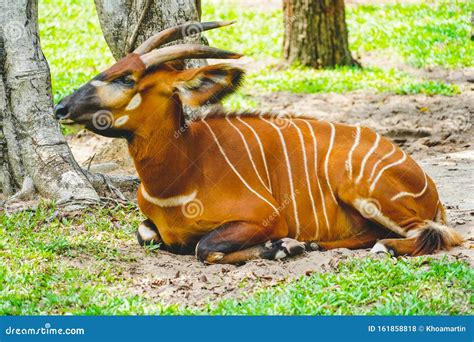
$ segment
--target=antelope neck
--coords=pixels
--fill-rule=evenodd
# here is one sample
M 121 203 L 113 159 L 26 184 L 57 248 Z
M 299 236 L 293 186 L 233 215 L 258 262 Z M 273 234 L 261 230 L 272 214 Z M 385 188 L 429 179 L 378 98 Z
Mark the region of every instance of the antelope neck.
M 182 107 L 173 101 L 167 106 L 162 106 L 163 112 L 152 115 L 145 120 L 133 139 L 129 144 L 129 150 L 142 183 L 149 195 L 164 198 L 172 197 L 190 193 L 194 191 L 194 174 L 191 161 L 192 144 L 190 136 L 180 129 L 183 116 Z

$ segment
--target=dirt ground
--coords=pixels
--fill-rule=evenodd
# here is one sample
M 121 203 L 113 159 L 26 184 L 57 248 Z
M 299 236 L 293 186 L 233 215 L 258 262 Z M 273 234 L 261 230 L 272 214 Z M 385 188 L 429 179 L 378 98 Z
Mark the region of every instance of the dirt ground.
M 472 86 L 467 80 L 471 77 L 469 69 L 456 79 L 462 90 L 461 94 L 453 97 L 417 95 L 401 96 L 390 94 L 375 94 L 364 92 L 341 94 L 299 94 L 277 93 L 256 96 L 265 110 L 311 114 L 321 119 L 351 123 L 358 123 L 370 127 L 394 140 L 415 158 L 436 182 L 452 223 L 466 238 L 464 245 L 448 252 L 438 253 L 436 258 L 446 254 L 451 258 L 466 260 L 474 267 L 474 156 L 472 116 L 474 108 Z M 137 244 L 129 246 L 122 251 L 139 261 L 119 264 L 127 278 L 132 279 L 131 292 L 143 295 L 165 304 L 183 304 L 197 306 L 219 299 L 242 297 L 258 288 L 267 287 L 314 272 L 329 272 L 334 270 L 338 263 L 349 258 L 363 258 L 370 254 L 367 250 L 350 251 L 345 249 L 322 252 L 313 252 L 297 258 L 281 261 L 254 261 L 239 267 L 227 265 L 206 266 L 196 261 L 195 256 L 179 256 L 160 251 L 151 254 L 144 251 Z M 106 163 L 104 168 L 110 171 L 110 162 L 114 173 L 134 173 L 133 166 L 128 156 L 124 142 L 103 138 L 87 133 L 82 133 L 68 140 L 77 159 L 86 165 L 88 159 L 95 154 L 92 165 Z M 91 267 L 85 261 L 80 267 Z M 445 77 L 452 77 L 452 73 L 447 72 Z
M 356 250 L 339 249 L 322 252 L 313 252 L 291 259 L 279 261 L 256 260 L 242 266 L 222 265 L 205 265 L 197 261 L 194 256 L 180 256 L 161 251 L 148 253 L 135 243 L 123 248 L 122 253 L 137 261 L 117 262 L 116 266 L 123 270 L 124 276 L 132 281 L 130 293 L 139 294 L 164 304 L 175 304 L 199 307 L 204 304 L 225 298 L 242 298 L 256 290 L 260 289 L 316 272 L 333 272 L 339 263 L 350 258 L 363 258 L 368 256 L 378 258 L 383 257 L 370 254 L 368 250 Z M 474 185 L 472 181 L 474 160 L 474 149 L 421 159 L 420 163 L 437 182 L 441 196 L 448 209 L 448 214 L 452 223 L 466 239 L 464 244 L 447 252 L 441 252 L 435 255 L 436 258 L 447 255 L 451 259 L 464 260 L 474 266 Z M 93 267 L 93 260 L 74 259 L 74 267 Z

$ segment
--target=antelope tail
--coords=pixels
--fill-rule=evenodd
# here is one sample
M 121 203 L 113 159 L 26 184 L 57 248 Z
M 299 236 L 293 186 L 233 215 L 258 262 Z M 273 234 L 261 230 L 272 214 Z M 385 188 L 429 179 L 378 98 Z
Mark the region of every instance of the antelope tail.
M 460 245 L 463 241 L 462 236 L 455 230 L 447 225 L 447 219 L 443 205 L 440 203 L 438 207 L 438 211 L 436 215 L 435 221 L 426 221 L 426 226 L 420 229 L 420 231 L 416 238 L 414 255 L 418 255 L 429 254 L 435 251 Z

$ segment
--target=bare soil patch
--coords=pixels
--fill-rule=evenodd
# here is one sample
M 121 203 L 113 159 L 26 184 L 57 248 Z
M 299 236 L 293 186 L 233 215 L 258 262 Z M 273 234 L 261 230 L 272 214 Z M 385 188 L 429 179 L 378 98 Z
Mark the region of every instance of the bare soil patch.
M 384 256 L 370 254 L 368 250 L 355 250 L 339 249 L 322 252 L 312 252 L 295 258 L 279 261 L 255 260 L 242 266 L 224 265 L 203 265 L 193 256 L 181 256 L 158 250 L 153 252 L 144 250 L 134 241 L 120 247 L 122 254 L 127 255 L 127 261 L 108 261 L 109 266 L 122 271 L 122 275 L 130 281 L 129 291 L 133 294 L 138 294 L 163 304 L 173 304 L 197 307 L 226 298 L 243 298 L 257 290 L 266 288 L 316 272 L 334 272 L 340 262 L 353 258 L 375 257 L 380 258 Z M 424 159 L 419 162 L 437 182 L 442 200 L 448 209 L 448 214 L 453 225 L 466 239 L 463 246 L 437 253 L 434 258 L 448 257 L 453 260 L 464 260 L 474 266 L 474 185 L 472 181 L 474 162 L 474 149 L 464 151 L 444 154 Z M 89 268 L 100 267 L 97 261 L 85 256 L 85 258 L 66 259 L 65 262 L 76 268 Z

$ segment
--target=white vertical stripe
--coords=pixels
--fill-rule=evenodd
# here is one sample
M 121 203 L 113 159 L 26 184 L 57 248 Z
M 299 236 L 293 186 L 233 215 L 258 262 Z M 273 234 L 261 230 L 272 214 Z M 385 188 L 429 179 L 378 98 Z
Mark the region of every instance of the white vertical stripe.
M 255 163 L 253 159 L 252 154 L 250 150 L 250 148 L 245 138 L 245 137 L 238 127 L 235 126 L 228 117 L 225 117 L 226 121 L 237 131 L 241 138 L 243 142 L 248 155 L 253 168 L 260 182 L 267 190 L 267 191 L 271 192 L 270 188 L 264 183 L 262 179 Z
M 296 236 L 298 236 L 300 232 L 300 225 L 299 220 L 296 200 L 294 188 L 292 171 L 288 153 L 285 141 L 283 135 L 278 127 L 273 123 L 265 118 L 261 117 L 262 120 L 270 124 L 277 132 L 279 136 L 282 146 L 283 151 L 285 158 L 288 174 L 290 188 L 293 205 L 295 219 L 296 225 Z
M 240 117 L 236 116 L 237 120 L 238 120 L 249 128 L 253 133 L 259 146 L 266 174 L 269 188 L 271 193 L 272 189 L 269 172 L 266 159 L 264 148 L 260 138 L 254 128 L 248 123 L 243 120 Z
M 369 193 L 372 193 L 377 183 L 384 172 L 388 169 L 394 166 L 398 165 L 402 163 L 406 160 L 406 155 L 404 151 L 402 149 L 402 158 L 397 161 L 391 163 L 382 168 L 377 175 L 371 185 L 369 189 Z
M 292 121 L 290 120 L 290 124 L 296 129 L 299 137 L 302 148 L 303 161 L 304 165 L 306 179 L 308 191 L 310 199 L 312 206 L 314 217 L 317 227 L 318 231 L 319 229 L 319 223 L 318 219 L 314 200 L 312 192 L 310 180 L 309 176 L 308 165 L 306 154 L 305 142 L 300 128 Z M 298 238 L 298 236 L 295 237 Z
M 335 203 L 338 204 L 332 188 L 330 183 L 328 170 L 329 158 L 330 154 L 332 150 L 335 138 L 335 129 L 334 124 L 329 122 L 328 124 L 330 125 L 331 129 L 331 134 L 329 146 L 326 155 L 324 166 L 325 175 L 327 184 L 331 195 Z
M 375 163 L 373 167 L 372 171 L 368 179 L 369 179 L 370 182 L 372 180 L 376 170 L 380 163 L 381 163 L 388 158 L 394 154 L 396 150 L 395 145 L 392 144 L 392 150 L 382 158 Z
M 423 171 L 422 170 L 424 177 L 424 185 L 423 189 L 419 192 L 417 193 L 401 192 L 398 194 L 392 197 L 391 200 L 392 201 L 396 200 L 402 197 L 408 196 L 410 197 L 417 198 L 421 196 L 426 190 L 428 186 L 428 182 L 426 173 Z
M 276 207 L 265 198 L 252 188 L 249 185 L 242 176 L 236 169 L 229 159 L 228 158 L 223 148 L 219 142 L 217 137 L 210 126 L 205 120 L 201 120 L 207 127 L 209 130 L 219 150 L 228 164 L 232 170 L 247 188 L 258 197 L 264 201 L 273 208 L 276 213 L 278 213 L 278 211 Z
M 363 176 L 364 172 L 365 165 L 367 161 L 369 158 L 377 148 L 380 140 L 380 136 L 377 132 L 376 134 L 376 138 L 374 143 L 370 150 L 368 152 L 363 159 L 360 168 L 359 175 L 356 180 L 355 182 L 356 184 L 359 183 Z
M 352 165 L 352 157 L 353 153 L 360 142 L 361 128 L 362 127 L 358 126 L 356 128 L 356 133 L 353 146 L 352 147 L 350 151 L 349 150 L 348 158 L 346 161 L 346 169 L 348 170 L 349 174 L 349 179 L 352 180 L 352 174 L 353 170 Z
M 317 183 L 321 199 L 321 202 L 327 228 L 328 233 L 329 231 L 329 222 L 326 209 L 325 200 L 325 199 L 319 179 L 318 175 L 317 156 L 317 140 L 313 130 L 313 128 L 309 122 L 308 121 L 304 121 L 307 125 L 310 130 L 311 136 L 312 136 L 314 152 L 314 160 L 315 176 L 317 180 Z M 317 231 L 315 238 L 316 240 L 319 236 L 319 231 Z

